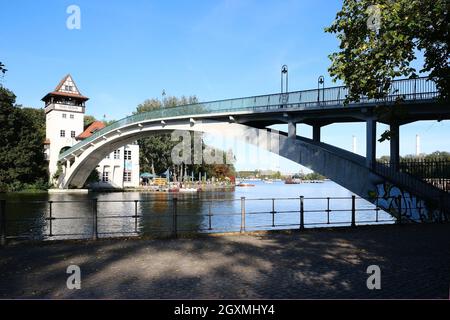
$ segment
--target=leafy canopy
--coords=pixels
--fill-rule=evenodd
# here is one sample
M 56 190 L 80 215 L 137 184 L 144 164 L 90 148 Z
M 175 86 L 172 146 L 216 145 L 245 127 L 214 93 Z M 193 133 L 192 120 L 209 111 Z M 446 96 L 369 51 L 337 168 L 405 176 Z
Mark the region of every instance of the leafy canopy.
M 324 28 L 326 32 L 336 34 L 340 42 L 340 51 L 333 53 L 329 56 L 332 62 L 329 71 L 334 80 L 340 79 L 350 88 L 351 92 L 346 101 L 358 101 L 360 95 L 368 95 L 370 99 L 382 97 L 388 92 L 390 83 L 395 77 L 417 77 L 417 71 L 411 64 L 420 50 L 424 56 L 424 65 L 419 72 L 428 73 L 435 82 L 442 98 L 448 101 L 450 92 L 449 79 L 449 41 L 450 37 L 449 18 L 450 1 L 446 0 L 344 0 L 342 8 L 337 14 L 335 20 L 330 27 Z
M 43 144 L 45 137 L 45 115 L 42 109 L 23 108 L 15 105 L 15 96 L 11 91 L 0 87 L 0 187 L 0 191 L 16 191 L 35 186 L 41 186 L 38 188 L 48 188 L 46 182 L 48 181 L 45 158 L 43 151 Z

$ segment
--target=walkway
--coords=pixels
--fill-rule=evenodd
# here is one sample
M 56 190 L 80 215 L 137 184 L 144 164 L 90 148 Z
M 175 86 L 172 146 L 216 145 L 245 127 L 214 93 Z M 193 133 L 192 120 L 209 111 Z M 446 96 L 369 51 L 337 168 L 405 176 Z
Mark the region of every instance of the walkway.
M 31 246 L 22 244 L 9 246 L 0 250 L 0 298 L 337 298 L 449 298 L 450 274 L 450 224 L 436 225 L 380 226 L 326 230 L 307 230 L 303 232 L 233 236 L 209 236 L 205 238 L 169 240 L 104 240 L 96 242 L 76 242 L 42 243 Z M 66 289 L 66 267 L 71 264 L 80 265 L 82 272 L 82 289 L 73 291 Z M 381 290 L 371 291 L 366 288 L 366 267 L 373 264 L 380 265 L 382 274 Z

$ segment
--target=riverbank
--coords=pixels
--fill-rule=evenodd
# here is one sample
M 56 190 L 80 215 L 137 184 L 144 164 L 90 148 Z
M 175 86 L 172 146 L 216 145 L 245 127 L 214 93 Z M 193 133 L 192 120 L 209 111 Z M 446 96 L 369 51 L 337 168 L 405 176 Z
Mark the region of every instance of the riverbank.
M 48 242 L 35 245 L 23 244 L 13 245 L 0 249 L 0 298 L 172 298 L 176 299 L 197 298 L 369 298 L 427 298 L 448 299 L 450 279 L 450 224 L 431 224 L 427 225 L 378 226 L 313 230 L 299 232 L 228 236 L 207 236 L 191 239 L 155 240 L 113 240 Z M 66 286 L 66 269 L 71 263 L 81 267 L 81 290 L 68 290 Z M 368 276 L 366 270 L 369 265 L 378 265 L 381 270 L 381 290 L 368 290 L 366 284 Z
M 4 195 L 25 194 L 23 195 L 30 194 L 76 194 L 99 193 L 97 192 L 106 193 L 136 192 L 151 193 L 164 193 L 173 192 L 168 189 L 166 190 L 157 190 L 151 186 L 140 186 L 142 187 L 118 188 L 104 188 L 82 189 L 56 189 L 40 190 L 30 189 L 13 192 L 4 192 L 0 193 Z M 204 184 L 199 186 L 199 190 L 197 190 L 201 192 L 210 191 L 233 191 L 236 185 L 214 185 Z M 185 188 L 194 188 L 194 186 L 189 184 L 185 184 Z

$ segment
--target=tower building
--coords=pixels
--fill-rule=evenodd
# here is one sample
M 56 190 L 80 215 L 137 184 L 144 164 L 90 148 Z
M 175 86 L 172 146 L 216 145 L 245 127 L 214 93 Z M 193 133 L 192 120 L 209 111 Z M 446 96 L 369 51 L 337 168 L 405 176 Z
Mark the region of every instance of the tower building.
M 45 103 L 46 123 L 46 131 L 45 152 L 49 167 L 50 180 L 54 181 L 55 176 L 58 172 L 58 159 L 61 152 L 71 147 L 80 141 L 87 138 L 97 131 L 105 127 L 104 123 L 100 121 L 95 121 L 84 128 L 85 103 L 90 99 L 82 95 L 70 74 L 64 77 L 53 91 L 42 98 Z M 97 169 L 99 173 L 100 181 L 91 186 L 95 188 L 110 187 L 120 188 L 127 187 L 138 187 L 140 183 L 139 170 L 139 146 L 136 144 L 130 144 L 115 150 L 98 164 Z
M 44 96 L 41 100 L 45 102 L 46 124 L 46 134 L 45 149 L 46 157 L 49 162 L 49 172 L 51 181 L 57 171 L 58 157 L 61 151 L 71 147 L 77 143 L 76 137 L 84 131 L 85 102 L 90 99 L 81 94 L 71 76 L 67 74 L 60 82 L 53 91 Z

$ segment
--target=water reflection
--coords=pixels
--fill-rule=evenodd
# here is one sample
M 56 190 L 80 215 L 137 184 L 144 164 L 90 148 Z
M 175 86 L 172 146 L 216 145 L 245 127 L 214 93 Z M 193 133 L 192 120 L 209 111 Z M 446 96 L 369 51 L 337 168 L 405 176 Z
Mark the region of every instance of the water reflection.
M 255 182 L 255 188 L 237 188 L 233 191 L 219 190 L 213 192 L 191 193 L 146 193 L 128 192 L 106 193 L 72 194 L 16 194 L 0 195 L 1 199 L 7 199 L 7 234 L 42 239 L 52 235 L 51 239 L 72 238 L 89 238 L 93 236 L 94 228 L 94 199 L 98 199 L 97 208 L 97 230 L 99 237 L 135 235 L 139 234 L 160 236 L 172 233 L 174 226 L 175 201 L 177 218 L 176 225 L 178 232 L 239 231 L 241 227 L 241 197 L 245 197 L 246 230 L 297 228 L 300 222 L 300 195 L 304 195 L 305 221 L 306 226 L 336 225 L 342 222 L 348 225 L 351 220 L 351 192 L 332 182 L 320 184 L 286 185 L 281 183 L 267 184 Z M 375 211 L 373 205 L 362 199 L 356 199 L 357 222 L 367 223 L 378 220 L 392 223 L 392 217 L 382 211 Z M 272 200 L 272 198 L 286 198 L 281 200 Z M 49 220 L 50 216 L 56 219 Z

